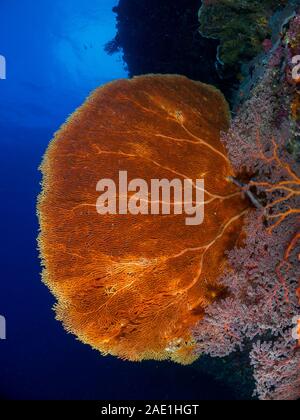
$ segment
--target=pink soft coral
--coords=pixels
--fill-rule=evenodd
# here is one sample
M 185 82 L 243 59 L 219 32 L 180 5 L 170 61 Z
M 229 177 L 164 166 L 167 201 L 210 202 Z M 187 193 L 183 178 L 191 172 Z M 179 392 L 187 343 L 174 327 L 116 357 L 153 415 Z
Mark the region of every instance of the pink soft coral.
M 289 117 L 289 95 L 282 96 L 280 108 L 278 105 L 278 92 L 287 92 L 287 83 L 279 81 L 281 71 L 271 66 L 266 66 L 264 75 L 254 90 L 251 97 L 240 109 L 232 124 L 230 131 L 223 136 L 231 161 L 235 168 L 237 179 L 232 181 L 240 185 L 257 208 L 249 215 L 244 242 L 229 252 L 229 264 L 227 272 L 221 280 L 228 290 L 228 297 L 220 303 L 215 303 L 207 309 L 206 317 L 199 323 L 194 332 L 200 354 L 223 357 L 237 350 L 243 350 L 245 343 L 251 342 L 250 360 L 254 370 L 254 377 L 256 381 L 256 394 L 262 399 L 296 399 L 300 397 L 300 358 L 297 340 L 294 336 L 295 320 L 300 314 L 299 301 L 297 296 L 300 276 L 299 254 L 300 250 L 300 189 L 299 166 L 287 149 L 292 133 Z

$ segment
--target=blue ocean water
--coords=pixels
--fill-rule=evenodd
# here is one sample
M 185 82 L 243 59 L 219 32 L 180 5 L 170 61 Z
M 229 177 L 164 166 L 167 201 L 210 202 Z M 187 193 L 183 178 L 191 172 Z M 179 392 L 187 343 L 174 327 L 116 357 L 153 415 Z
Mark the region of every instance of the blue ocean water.
M 114 79 L 127 76 L 120 56 L 107 56 L 103 50 L 104 44 L 115 36 L 115 23 L 112 8 L 118 0 L 0 0 L 0 54 L 6 58 L 7 80 L 0 80 L 0 154 L 1 198 L 0 213 L 1 235 L 0 314 L 6 317 L 7 325 L 7 340 L 0 340 L 0 399 L 174 399 L 227 399 L 233 396 L 211 378 L 200 373 L 193 366 L 185 367 L 169 363 L 144 362 L 136 364 L 102 356 L 66 333 L 54 317 L 52 309 L 54 300 L 40 279 L 41 266 L 38 257 L 36 240 L 38 229 L 36 214 L 36 199 L 40 189 L 40 175 L 38 168 L 46 148 L 54 133 L 65 120 L 83 101 L 94 88 Z

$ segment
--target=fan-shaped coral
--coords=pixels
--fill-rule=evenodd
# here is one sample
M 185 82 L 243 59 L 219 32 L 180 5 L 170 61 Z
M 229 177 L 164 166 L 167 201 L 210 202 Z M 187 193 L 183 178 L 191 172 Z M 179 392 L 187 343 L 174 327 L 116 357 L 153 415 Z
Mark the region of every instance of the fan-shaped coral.
M 226 265 L 225 251 L 233 248 L 238 240 L 243 223 L 243 217 L 248 211 L 248 203 L 228 178 L 234 174 L 220 139 L 220 131 L 228 128 L 228 109 L 223 96 L 214 88 L 177 76 L 148 76 L 118 81 L 97 90 L 57 134 L 46 153 L 42 167 L 44 177 L 42 194 L 39 201 L 39 211 L 41 227 L 40 248 L 45 267 L 44 280 L 57 299 L 56 312 L 66 329 L 105 354 L 109 353 L 129 360 L 156 359 L 172 359 L 185 364 L 194 359 L 190 328 L 203 316 L 204 308 L 225 292 L 218 282 Z M 152 179 L 205 179 L 205 218 L 202 226 L 185 226 L 184 215 L 99 215 L 96 210 L 97 195 L 96 186 L 100 179 L 109 178 L 117 181 L 120 170 L 128 171 L 129 178 L 142 178 L 148 182 Z

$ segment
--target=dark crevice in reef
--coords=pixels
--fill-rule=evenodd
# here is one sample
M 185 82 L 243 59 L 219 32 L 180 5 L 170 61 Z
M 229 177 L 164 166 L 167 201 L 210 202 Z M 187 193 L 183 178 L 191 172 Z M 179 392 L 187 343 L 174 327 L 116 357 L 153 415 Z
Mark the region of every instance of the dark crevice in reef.
M 255 381 L 253 377 L 253 369 L 250 363 L 250 358 L 249 354 L 252 347 L 250 341 L 244 343 L 244 347 L 243 351 L 237 351 L 223 358 L 216 358 L 204 355 L 197 360 L 193 365 L 194 369 L 203 374 L 208 374 L 221 384 L 229 388 L 235 397 L 236 400 L 254 400 Z
M 184 0 L 179 1 L 169 0 L 120 0 L 118 6 L 114 8 L 117 18 L 117 33 L 115 38 L 106 45 L 106 51 L 111 54 L 123 50 L 123 58 L 130 77 L 143 74 L 154 73 L 169 74 L 167 73 L 185 75 L 191 79 L 214 85 L 220 88 L 228 98 L 233 83 L 233 79 L 221 80 L 215 68 L 218 41 L 202 37 L 199 32 L 198 12 L 201 5 L 201 0 Z

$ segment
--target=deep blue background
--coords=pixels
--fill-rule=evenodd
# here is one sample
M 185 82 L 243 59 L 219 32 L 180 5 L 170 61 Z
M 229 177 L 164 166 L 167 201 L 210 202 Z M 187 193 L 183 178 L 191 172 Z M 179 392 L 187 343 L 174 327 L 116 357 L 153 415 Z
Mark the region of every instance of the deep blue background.
M 36 238 L 38 229 L 35 206 L 40 187 L 40 176 L 38 168 L 47 145 L 54 133 L 74 109 L 80 105 L 92 89 L 113 79 L 126 76 L 120 57 L 108 57 L 103 50 L 103 45 L 114 36 L 115 28 L 114 16 L 111 10 L 117 0 L 0 0 L 0 54 L 5 56 L 7 61 L 7 81 L 0 80 L 0 189 L 1 193 L 0 212 L 1 240 L 0 301 L 0 313 L 7 318 L 7 341 L 0 341 L 0 398 L 13 399 L 169 399 L 219 399 L 231 396 L 211 379 L 200 374 L 195 367 L 184 367 L 169 363 L 146 362 L 134 364 L 102 356 L 64 332 L 60 324 L 55 321 L 52 307 L 54 300 L 40 280 L 40 265 L 36 248 Z

